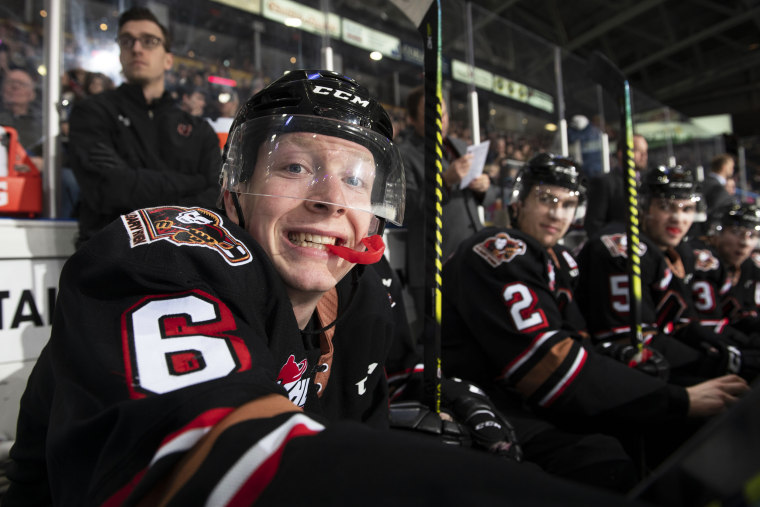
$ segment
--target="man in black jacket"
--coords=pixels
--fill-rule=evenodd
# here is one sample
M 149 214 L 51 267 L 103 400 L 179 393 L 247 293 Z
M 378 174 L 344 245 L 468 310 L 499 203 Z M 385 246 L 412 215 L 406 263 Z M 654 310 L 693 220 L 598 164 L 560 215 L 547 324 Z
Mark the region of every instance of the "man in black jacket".
M 407 230 L 406 271 L 407 283 L 415 304 L 416 320 L 412 320 L 413 332 L 417 336 L 421 330 L 425 294 L 424 265 L 424 224 L 425 192 L 424 141 L 425 124 L 424 111 L 424 88 L 418 87 L 407 96 L 407 116 L 413 130 L 399 146 L 403 158 L 406 177 L 406 218 L 404 224 Z M 460 242 L 484 227 L 479 216 L 478 206 L 488 206 L 494 202 L 498 191 L 490 186 L 490 180 L 487 174 L 483 173 L 465 188 L 460 188 L 460 183 L 470 170 L 473 155 L 466 153 L 467 147 L 466 142 L 448 136 L 448 116 L 446 102 L 441 103 L 443 150 L 443 209 L 442 250 L 444 260 L 455 251 Z
M 593 236 L 597 231 L 607 224 L 612 222 L 625 223 L 626 219 L 626 207 L 619 204 L 626 201 L 623 184 L 623 178 L 620 171 L 616 169 L 606 174 L 599 175 L 591 179 L 589 183 L 589 198 L 583 226 L 589 237 Z M 648 143 L 642 135 L 633 135 L 634 153 L 633 157 L 636 173 L 641 174 L 646 170 L 648 159 Z
M 207 123 L 177 108 L 165 88 L 164 73 L 172 67 L 173 61 L 168 31 L 147 8 L 133 8 L 120 15 L 117 41 L 120 48 L 120 61 L 127 82 L 115 90 L 102 93 L 83 102 L 73 109 L 70 121 L 70 144 L 73 169 L 82 190 L 78 245 L 89 239 L 91 235 L 119 216 L 136 208 L 170 204 L 213 206 L 216 198 L 216 180 L 220 159 L 216 135 Z

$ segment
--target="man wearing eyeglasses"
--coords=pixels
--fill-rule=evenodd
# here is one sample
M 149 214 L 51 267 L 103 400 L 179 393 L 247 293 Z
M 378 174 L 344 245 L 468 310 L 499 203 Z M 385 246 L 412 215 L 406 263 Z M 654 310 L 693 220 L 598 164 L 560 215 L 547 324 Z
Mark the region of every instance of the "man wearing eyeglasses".
M 207 123 L 179 109 L 165 88 L 165 72 L 172 68 L 173 62 L 168 31 L 148 8 L 135 7 L 122 13 L 119 19 L 116 41 L 120 49 L 120 60 L 125 81 L 118 89 L 100 94 L 78 104 L 72 112 L 70 123 L 70 141 L 72 165 L 81 189 L 82 200 L 80 206 L 78 247 L 117 217 L 136 208 L 170 204 L 212 206 L 215 202 L 220 155 L 216 135 Z
M 36 103 L 35 83 L 31 73 L 27 70 L 22 68 L 14 68 L 8 72 L 2 83 L 2 102 L 0 106 L 0 125 L 14 128 L 18 131 L 20 145 L 29 153 L 33 162 L 38 168 L 42 169 L 42 119 L 39 108 Z

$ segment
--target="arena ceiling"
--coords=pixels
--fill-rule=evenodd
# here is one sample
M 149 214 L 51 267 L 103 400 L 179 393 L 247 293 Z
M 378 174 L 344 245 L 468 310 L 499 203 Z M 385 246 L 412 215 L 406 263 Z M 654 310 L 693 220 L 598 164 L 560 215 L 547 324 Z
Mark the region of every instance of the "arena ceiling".
M 634 86 L 658 101 L 692 117 L 715 114 L 733 114 L 736 122 L 752 114 L 751 123 L 760 124 L 756 119 L 760 108 L 760 0 L 475 0 L 474 4 L 535 34 L 583 57 L 599 50 L 618 66 Z

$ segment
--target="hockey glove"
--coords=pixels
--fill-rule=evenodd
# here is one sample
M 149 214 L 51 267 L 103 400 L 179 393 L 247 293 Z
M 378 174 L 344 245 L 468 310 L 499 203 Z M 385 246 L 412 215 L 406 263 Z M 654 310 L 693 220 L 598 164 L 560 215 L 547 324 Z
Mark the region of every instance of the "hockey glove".
M 617 343 L 606 342 L 597 346 L 597 351 L 605 355 L 643 372 L 651 376 L 666 380 L 669 378 L 670 368 L 668 362 L 660 352 L 645 345 L 643 346 L 641 356 L 637 358 L 638 352 L 638 348 L 629 344 L 625 345 Z
M 467 447 L 471 447 L 471 440 L 467 430 L 461 425 L 455 421 L 447 419 L 445 415 L 439 415 L 420 402 L 416 401 L 403 401 L 390 405 L 390 427 L 394 429 L 417 431 L 422 435 L 437 438 L 445 444 Z
M 470 434 L 474 446 L 498 455 L 520 461 L 522 460 L 522 450 L 519 444 L 516 433 L 512 425 L 497 410 L 486 394 L 475 385 L 455 378 L 442 380 L 442 404 L 445 409 L 453 413 L 454 417 L 466 427 Z

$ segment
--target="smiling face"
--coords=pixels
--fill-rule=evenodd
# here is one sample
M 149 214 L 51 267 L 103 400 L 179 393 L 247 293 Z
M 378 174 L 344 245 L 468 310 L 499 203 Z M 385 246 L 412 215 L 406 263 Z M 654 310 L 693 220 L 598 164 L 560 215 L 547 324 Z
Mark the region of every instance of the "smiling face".
M 694 221 L 696 210 L 696 203 L 690 199 L 652 198 L 648 208 L 644 215 L 643 230 L 652 241 L 663 250 L 676 247 L 687 233 Z
M 519 201 L 515 204 L 517 213 L 517 228 L 521 231 L 528 234 L 538 241 L 543 246 L 547 248 L 553 247 L 566 233 L 574 218 L 579 201 L 577 193 L 563 187 L 555 185 L 535 185 L 530 191 L 525 199 Z
M 368 149 L 347 140 L 313 133 L 300 132 L 281 135 L 275 142 L 266 142 L 259 148 L 256 165 L 247 190 L 240 194 L 240 201 L 247 229 L 268 254 L 285 283 L 293 301 L 317 297 L 334 287 L 354 265 L 328 251 L 324 244 L 336 244 L 363 251 L 360 241 L 367 236 L 373 216 L 369 211 L 371 191 L 374 180 L 374 164 L 372 155 Z M 224 196 L 229 217 L 236 217 L 229 193 Z

